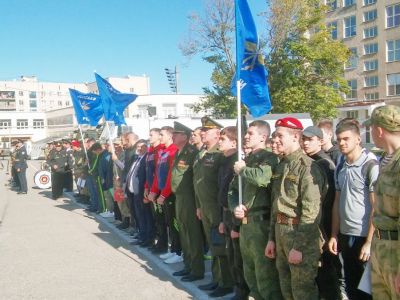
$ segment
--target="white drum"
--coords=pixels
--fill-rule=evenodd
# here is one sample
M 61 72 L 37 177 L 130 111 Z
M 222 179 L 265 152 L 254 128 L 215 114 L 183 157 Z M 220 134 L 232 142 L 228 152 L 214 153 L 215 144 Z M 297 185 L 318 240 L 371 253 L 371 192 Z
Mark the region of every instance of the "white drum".
M 50 172 L 45 170 L 41 170 L 41 171 L 36 172 L 34 176 L 34 181 L 37 186 L 41 189 L 47 189 L 51 187 L 51 174 Z

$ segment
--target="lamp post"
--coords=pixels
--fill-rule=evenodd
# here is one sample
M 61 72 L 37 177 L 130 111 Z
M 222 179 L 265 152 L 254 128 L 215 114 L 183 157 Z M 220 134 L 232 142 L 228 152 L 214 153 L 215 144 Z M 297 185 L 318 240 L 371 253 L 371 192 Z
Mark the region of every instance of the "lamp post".
M 176 94 L 178 94 L 178 69 L 176 65 L 174 71 L 168 68 L 164 68 L 164 70 L 165 70 L 171 91 L 175 93 Z

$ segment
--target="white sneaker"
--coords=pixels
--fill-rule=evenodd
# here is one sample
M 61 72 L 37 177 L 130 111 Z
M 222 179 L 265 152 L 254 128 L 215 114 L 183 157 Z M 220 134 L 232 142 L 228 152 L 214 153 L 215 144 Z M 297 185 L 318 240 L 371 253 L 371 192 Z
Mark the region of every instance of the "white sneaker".
M 183 260 L 182 256 L 180 256 L 174 253 L 174 256 L 171 257 L 165 260 L 164 259 L 164 263 L 168 264 L 172 264 L 182 262 Z
M 114 217 L 114 213 L 107 211 L 102 213 L 99 215 L 105 218 L 110 218 Z
M 175 255 L 175 253 L 167 252 L 168 253 L 161 254 L 159 257 L 163 260 L 165 260 Z

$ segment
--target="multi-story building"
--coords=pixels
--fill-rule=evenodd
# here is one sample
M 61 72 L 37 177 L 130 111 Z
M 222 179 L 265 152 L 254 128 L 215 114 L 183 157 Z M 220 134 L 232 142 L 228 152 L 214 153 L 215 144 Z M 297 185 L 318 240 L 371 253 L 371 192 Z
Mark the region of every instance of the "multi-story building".
M 346 101 L 342 111 L 341 117 L 349 116 L 363 119 L 368 117 L 368 106 L 379 103 L 394 104 L 400 105 L 400 0 L 326 0 L 326 4 L 329 8 L 326 18 L 327 23 L 332 29 L 332 38 L 339 40 L 346 44 L 352 53 L 350 58 L 344 67 L 345 77 L 351 90 L 345 96 Z
M 66 136 L 76 129 L 77 125 L 68 88 L 72 88 L 84 92 L 98 93 L 96 82 L 86 83 L 65 83 L 41 82 L 34 76 L 21 76 L 20 80 L 0 81 L 0 149 L 9 148 L 12 140 L 19 138 L 35 142 L 49 136 L 58 137 Z M 199 117 L 193 111 L 193 105 L 201 99 L 202 95 L 150 95 L 150 79 L 145 76 L 128 76 L 124 77 L 106 77 L 112 86 L 121 92 L 138 94 L 137 99 L 125 110 L 124 114 L 128 125 L 132 127 L 137 127 L 143 137 L 147 136 L 147 125 L 158 120 L 166 119 Z M 143 131 L 141 128 L 142 124 L 146 125 Z M 149 116 L 149 106 L 152 110 Z

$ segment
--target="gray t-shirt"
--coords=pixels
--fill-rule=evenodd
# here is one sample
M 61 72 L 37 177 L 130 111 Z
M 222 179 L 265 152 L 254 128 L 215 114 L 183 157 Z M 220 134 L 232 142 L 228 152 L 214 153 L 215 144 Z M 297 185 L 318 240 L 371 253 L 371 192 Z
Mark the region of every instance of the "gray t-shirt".
M 372 208 L 369 197 L 369 193 L 374 191 L 374 186 L 379 174 L 379 165 L 374 154 L 363 149 L 361 156 L 352 165 L 345 161 L 341 164 L 339 163 L 335 173 L 335 189 L 340 192 L 339 208 L 340 228 L 342 234 L 367 237 L 369 226 L 369 221 Z

